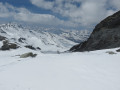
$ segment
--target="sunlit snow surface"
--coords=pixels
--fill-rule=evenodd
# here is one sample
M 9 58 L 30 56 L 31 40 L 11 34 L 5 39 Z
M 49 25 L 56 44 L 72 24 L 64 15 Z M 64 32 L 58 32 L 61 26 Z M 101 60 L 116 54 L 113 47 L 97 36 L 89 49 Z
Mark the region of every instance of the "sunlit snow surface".
M 30 50 L 28 49 L 22 48 L 20 49 L 8 51 L 0 51 L 0 90 L 120 90 L 120 53 L 119 53 L 112 55 L 105 53 L 107 51 L 114 51 L 114 53 L 116 49 L 107 50 L 103 50 L 90 52 L 69 53 L 55 54 L 50 53 L 45 54 L 40 52 L 41 51 L 31 51 L 36 54 L 37 52 L 38 56 L 34 58 L 28 58 L 22 59 L 18 57 L 20 56 L 15 56 L 26 52 L 30 52 Z

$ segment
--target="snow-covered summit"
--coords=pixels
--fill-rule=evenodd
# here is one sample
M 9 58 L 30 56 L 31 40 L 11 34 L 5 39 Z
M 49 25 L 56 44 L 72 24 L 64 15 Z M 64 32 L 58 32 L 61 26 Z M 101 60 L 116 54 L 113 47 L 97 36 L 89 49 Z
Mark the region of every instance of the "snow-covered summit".
M 37 30 L 40 31 L 44 31 L 52 33 L 60 36 L 67 39 L 72 41 L 78 43 L 85 41 L 88 39 L 91 33 L 91 31 L 89 30 L 79 30 L 73 29 L 69 30 L 71 29 L 56 28 L 52 27 L 53 28 L 38 27 L 33 27 Z
M 27 45 L 32 46 L 36 48 L 38 47 L 41 48 L 42 51 L 58 51 L 58 50 L 60 51 L 67 50 L 71 47 L 76 44 L 75 42 L 68 40 L 62 37 L 52 33 L 44 31 L 34 30 L 25 28 L 20 25 L 11 23 L 7 23 L 9 24 L 4 24 L 0 25 L 0 36 L 3 36 L 4 37 L 12 43 L 16 43 L 18 46 L 23 47 Z

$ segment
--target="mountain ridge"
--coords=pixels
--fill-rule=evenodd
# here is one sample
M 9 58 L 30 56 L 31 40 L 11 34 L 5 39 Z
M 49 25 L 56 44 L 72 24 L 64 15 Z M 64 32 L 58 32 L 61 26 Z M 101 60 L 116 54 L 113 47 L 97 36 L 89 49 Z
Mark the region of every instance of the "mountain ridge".
M 90 36 L 87 41 L 81 43 L 72 47 L 70 50 L 71 51 L 90 51 L 104 49 L 108 49 L 113 48 L 120 47 L 120 11 L 119 11 L 114 14 L 101 21 L 99 24 L 98 23 Z
M 0 44 L 1 48 L 3 44 L 2 43 L 3 40 L 6 40 L 10 42 L 7 44 L 13 43 L 21 47 L 27 47 L 25 46 L 29 47 L 27 46 L 31 47 L 31 46 L 35 48 L 39 48 L 44 51 L 52 51 L 63 50 L 67 50 L 75 44 L 75 43 L 71 41 L 61 37 L 52 33 L 48 32 L 39 31 L 35 30 L 31 30 L 23 27 L 21 25 L 9 23 L 8 24 L 4 24 L 0 25 L 0 30 L 1 42 L 1 46 Z

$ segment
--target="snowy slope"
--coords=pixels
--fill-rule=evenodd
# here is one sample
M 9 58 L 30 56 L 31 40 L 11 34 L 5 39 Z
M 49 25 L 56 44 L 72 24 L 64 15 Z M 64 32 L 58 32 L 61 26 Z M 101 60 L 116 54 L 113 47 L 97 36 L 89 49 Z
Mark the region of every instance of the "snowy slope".
M 78 43 L 82 42 L 88 39 L 91 33 L 91 31 L 89 30 L 77 30 L 73 29 L 69 30 L 71 29 L 56 28 L 52 28 L 38 27 L 34 27 L 36 30 L 49 32 L 52 33 L 53 33 L 67 39 L 72 41 Z
M 8 51 L 0 51 L 0 90 L 120 90 L 120 53 L 119 53 L 112 55 L 105 53 L 107 51 L 114 51 L 114 53 L 116 49 L 107 50 L 103 50 L 90 52 L 72 53 L 56 54 L 43 54 L 37 51 L 33 51 L 33 52 L 38 54 L 39 55 L 35 58 L 30 58 L 22 59 L 14 55 L 20 54 L 24 52 L 28 52 L 31 50 L 20 48 L 20 49 Z
M 120 52 L 115 51 L 119 48 L 114 49 L 102 50 L 97 51 L 85 52 L 74 53 L 66 52 L 58 54 L 51 52 L 54 51 L 61 50 L 59 51 L 67 50 L 71 45 L 75 44 L 77 44 L 73 42 L 55 34 L 49 32 L 34 30 L 27 29 L 20 26 L 16 24 L 2 24 L 4 25 L 0 25 L 0 36 L 4 36 L 5 37 L 11 42 L 15 43 L 20 46 L 20 48 L 13 50 L 13 49 L 6 51 L 4 51 L 0 50 L 0 90 L 120 90 Z M 20 55 L 28 52 L 32 52 L 38 55 L 34 58 L 29 57 L 27 58 L 20 58 L 19 54 Z M 31 45 L 35 47 L 39 47 L 43 50 L 33 50 L 23 47 L 26 45 Z M 105 53 L 108 51 L 112 51 L 116 53 L 117 54 L 111 54 Z M 0 41 L 0 48 L 2 45 L 2 41 Z M 22 42 L 18 40 L 22 37 Z M 46 50 L 46 52 L 51 51 L 50 53 L 45 53 Z
M 5 37 L 11 42 L 17 43 L 20 47 L 24 47 L 26 45 L 30 45 L 34 47 L 40 47 L 42 51 L 54 51 L 61 50 L 59 51 L 67 50 L 71 47 L 76 44 L 77 43 L 75 43 L 72 41 L 66 39 L 55 34 L 47 32 L 35 30 L 31 30 L 26 28 L 23 28 L 22 26 L 15 24 L 10 23 L 8 24 L 4 24 L 0 25 L 0 35 Z M 22 37 L 22 42 L 19 41 L 19 39 L 21 39 Z
M 76 31 L 78 30 L 66 31 L 63 30 L 64 32 L 58 35 L 60 35 L 60 36 L 72 41 L 77 42 L 75 43 L 80 43 L 87 40 L 89 38 L 90 32 L 91 31 L 86 30 Z

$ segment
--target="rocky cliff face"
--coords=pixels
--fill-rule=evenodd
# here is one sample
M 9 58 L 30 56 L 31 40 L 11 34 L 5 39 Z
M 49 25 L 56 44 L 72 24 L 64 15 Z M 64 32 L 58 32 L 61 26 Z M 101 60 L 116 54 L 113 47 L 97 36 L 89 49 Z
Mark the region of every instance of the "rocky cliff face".
M 113 14 L 113 15 L 108 17 L 99 23 L 95 28 L 87 41 L 83 42 L 78 45 L 74 46 L 69 50 L 72 51 L 91 51 L 95 50 L 106 49 L 120 47 L 120 11 L 116 12 L 118 13 Z

